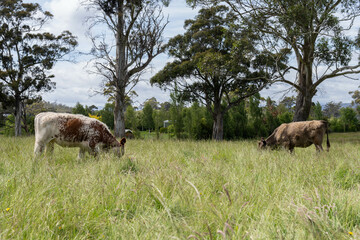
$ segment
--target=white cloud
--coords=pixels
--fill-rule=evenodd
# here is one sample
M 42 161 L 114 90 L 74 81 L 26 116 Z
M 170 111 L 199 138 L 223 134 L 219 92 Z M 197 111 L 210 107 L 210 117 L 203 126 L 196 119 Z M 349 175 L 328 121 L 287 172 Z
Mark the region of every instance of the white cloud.
M 85 105 L 95 105 L 99 107 L 103 107 L 106 101 L 106 97 L 100 95 L 90 96 L 95 94 L 90 89 L 99 89 L 101 79 L 97 76 L 93 74 L 88 74 L 85 68 L 86 63 L 82 62 L 78 63 L 64 62 L 59 62 L 52 70 L 52 72 L 56 77 L 52 80 L 56 82 L 56 89 L 52 92 L 43 94 L 43 98 L 47 101 L 54 101 L 65 104 L 69 106 L 74 106 L 78 102 Z

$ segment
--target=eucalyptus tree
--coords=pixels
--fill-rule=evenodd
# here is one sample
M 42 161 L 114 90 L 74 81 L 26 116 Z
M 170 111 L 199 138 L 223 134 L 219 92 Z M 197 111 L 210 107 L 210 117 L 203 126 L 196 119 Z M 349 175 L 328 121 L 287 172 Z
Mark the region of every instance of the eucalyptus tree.
M 353 99 L 351 103 L 354 107 L 354 105 L 360 106 L 360 90 L 353 90 L 355 91 L 350 91 L 349 94 L 351 95 L 352 99 Z M 360 86 L 359 87 L 360 89 Z
M 342 102 L 335 102 L 331 101 L 325 104 L 323 111 L 325 117 L 329 118 L 333 117 L 338 118 L 340 115 L 340 110 L 342 107 Z
M 150 80 L 152 84 L 158 85 L 163 88 L 177 88 L 187 101 L 200 101 L 212 114 L 214 120 L 212 138 L 218 140 L 223 140 L 223 116 L 228 110 L 237 105 L 244 99 L 259 91 L 266 86 L 267 81 L 276 73 L 275 65 L 271 65 L 273 54 L 268 51 L 260 52 L 256 49 L 256 44 L 259 40 L 250 28 L 237 22 L 236 16 L 225 6 L 215 5 L 200 10 L 194 20 L 185 20 L 186 33 L 171 38 L 167 45 L 168 53 L 174 60 L 169 63 Z
M 42 92 L 52 90 L 55 86 L 55 82 L 50 81 L 54 76 L 50 72 L 55 63 L 73 50 L 77 44 L 76 38 L 68 31 L 64 31 L 58 36 L 42 30 L 43 25 L 49 21 L 52 17 L 51 12 L 43 11 L 39 4 L 35 3 L 25 3 L 21 0 L 6 0 L 0 2 L 0 80 L 1 92 L 0 100 L 9 107 L 11 107 L 15 117 L 15 136 L 21 135 L 21 118 L 24 113 L 24 107 L 25 101 L 29 102 L 40 99 Z
M 287 68 L 280 71 L 282 78 L 278 80 L 295 88 L 297 93 L 295 112 L 293 120 L 298 121 L 306 120 L 310 112 L 313 97 L 317 92 L 319 85 L 328 79 L 342 76 L 357 77 L 360 72 L 360 63 L 353 58 L 360 46 L 360 37 L 348 35 L 355 26 L 354 21 L 360 14 L 360 0 L 323 0 L 319 1 L 307 0 L 187 0 L 188 4 L 197 5 L 208 4 L 212 2 L 219 2 L 226 3 L 236 13 L 239 19 L 260 32 L 264 42 L 264 48 L 281 51 L 285 48 L 290 49 L 297 60 L 288 64 Z M 296 74 L 296 78 L 292 78 L 291 70 Z
M 131 95 L 133 89 L 153 59 L 163 52 L 163 40 L 162 36 L 164 29 L 168 22 L 162 12 L 162 5 L 168 6 L 169 1 L 161 0 L 87 0 L 83 2 L 94 14 L 88 20 L 90 24 L 89 31 L 89 36 L 93 44 L 91 54 L 95 57 L 91 60 L 93 67 L 93 72 L 100 75 L 103 79 L 102 92 L 105 95 L 110 95 L 114 101 L 115 105 L 114 110 L 114 130 L 116 138 L 125 136 L 125 122 L 126 100 Z M 106 31 L 101 32 L 101 29 L 106 29 Z

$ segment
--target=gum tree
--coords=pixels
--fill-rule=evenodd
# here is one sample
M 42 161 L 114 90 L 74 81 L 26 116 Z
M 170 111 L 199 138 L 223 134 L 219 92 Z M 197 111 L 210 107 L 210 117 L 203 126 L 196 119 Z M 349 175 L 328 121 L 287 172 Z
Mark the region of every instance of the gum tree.
M 293 121 L 307 120 L 310 112 L 313 97 L 317 92 L 318 86 L 328 79 L 342 76 L 355 77 L 360 73 L 360 63 L 353 58 L 360 46 L 359 37 L 347 35 L 354 26 L 354 21 L 360 14 L 360 2 L 356 0 L 328 0 L 324 1 L 304 0 L 226 0 L 219 1 L 215 0 L 186 0 L 192 6 L 219 2 L 226 3 L 237 15 L 239 19 L 258 31 L 263 40 L 263 48 L 280 51 L 285 48 L 290 49 L 297 60 L 288 63 L 287 68 L 280 71 L 282 78 L 274 81 L 280 81 L 289 85 L 296 89 L 297 94 L 295 111 Z M 289 74 L 292 70 L 296 75 L 295 79 L 291 79 Z
M 65 31 L 57 36 L 50 33 L 41 31 L 44 24 L 49 21 L 52 17 L 51 13 L 42 10 L 39 4 L 33 3 L 23 3 L 22 0 L 6 0 L 0 2 L 0 78 L 1 94 L 0 99 L 7 107 L 11 107 L 15 117 L 15 136 L 21 136 L 21 118 L 24 113 L 24 104 L 41 98 L 40 92 L 49 91 L 55 87 L 55 83 L 50 80 L 54 77 L 50 72 L 56 62 L 72 51 L 77 44 L 76 38 L 69 32 Z
M 88 0 L 84 2 L 90 10 L 95 10 L 93 16 L 88 19 L 90 24 L 89 36 L 93 44 L 93 48 L 91 53 L 94 57 L 91 61 L 93 68 L 93 72 L 99 75 L 104 79 L 103 84 L 102 93 L 111 97 L 114 101 L 114 130 L 116 138 L 125 136 L 125 120 L 126 102 L 140 78 L 151 62 L 158 55 L 163 52 L 163 41 L 162 36 L 164 29 L 168 22 L 164 17 L 162 13 L 162 4 L 167 6 L 169 1 L 147 0 Z M 107 29 L 99 34 L 99 28 Z M 90 33 L 93 29 L 98 35 L 93 35 Z
M 169 40 L 167 45 L 168 53 L 174 60 L 168 64 L 151 79 L 151 84 L 155 84 L 165 88 L 177 89 L 186 101 L 198 101 L 205 105 L 214 118 L 212 138 L 218 140 L 223 140 L 223 117 L 226 112 L 246 98 L 256 93 L 266 86 L 267 82 L 276 71 L 272 61 L 274 55 L 267 51 L 260 52 L 256 49 L 256 45 L 259 40 L 256 35 L 246 26 L 239 24 L 235 15 L 225 6 L 215 5 L 201 10 L 194 20 L 185 20 L 185 26 L 186 32 Z

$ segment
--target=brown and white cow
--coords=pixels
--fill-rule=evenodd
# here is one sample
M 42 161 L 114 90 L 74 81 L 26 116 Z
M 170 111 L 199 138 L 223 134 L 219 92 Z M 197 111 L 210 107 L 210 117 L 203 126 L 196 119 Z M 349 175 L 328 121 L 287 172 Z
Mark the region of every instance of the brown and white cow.
M 103 123 L 96 119 L 87 117 L 82 115 L 65 113 L 43 112 L 35 116 L 35 143 L 34 152 L 35 156 L 40 155 L 45 149 L 51 153 L 53 152 L 54 147 L 54 143 L 64 147 L 80 147 L 78 158 L 82 158 L 87 150 L 91 155 L 96 156 L 99 151 L 112 149 L 120 158 L 124 153 L 124 146 L 126 142 L 126 138 L 122 138 L 120 142 L 113 136 L 107 126 Z
M 328 122 L 321 120 L 314 120 L 312 121 L 304 121 L 288 123 L 281 124 L 278 128 L 277 127 L 271 135 L 266 140 L 265 141 L 263 137 L 258 143 L 258 147 L 262 149 L 268 147 L 273 149 L 279 146 L 283 146 L 291 152 L 293 153 L 294 147 L 300 147 L 304 148 L 314 144 L 317 151 L 323 151 L 322 145 L 323 137 L 326 132 L 327 136 L 327 151 L 329 151 L 330 145 L 328 134 Z

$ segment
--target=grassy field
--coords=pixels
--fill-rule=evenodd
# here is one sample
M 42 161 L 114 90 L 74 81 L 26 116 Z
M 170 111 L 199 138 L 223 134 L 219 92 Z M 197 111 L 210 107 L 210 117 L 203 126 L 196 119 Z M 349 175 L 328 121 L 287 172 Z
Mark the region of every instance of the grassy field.
M 126 146 L 126 154 L 120 160 L 110 155 L 102 155 L 98 160 L 90 157 L 77 161 L 77 150 L 55 146 L 55 156 L 33 161 L 34 137 L 14 138 L 0 137 L 0 239 L 360 239 L 360 133 L 350 134 L 330 134 L 330 140 L 332 145 L 329 153 L 316 154 L 314 146 L 304 149 L 296 148 L 292 155 L 283 150 L 259 152 L 254 141 L 215 142 L 209 141 L 175 141 L 129 140 Z

